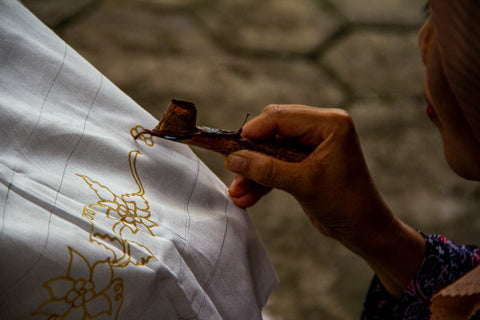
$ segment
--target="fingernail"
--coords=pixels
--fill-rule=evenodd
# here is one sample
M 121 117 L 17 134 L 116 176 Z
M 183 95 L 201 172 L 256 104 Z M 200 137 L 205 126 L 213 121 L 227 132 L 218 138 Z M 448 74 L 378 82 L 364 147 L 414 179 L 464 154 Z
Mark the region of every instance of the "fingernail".
M 226 165 L 228 169 L 236 173 L 242 173 L 246 167 L 247 165 L 247 161 L 244 157 L 234 155 L 230 155 L 227 159 L 227 165 Z

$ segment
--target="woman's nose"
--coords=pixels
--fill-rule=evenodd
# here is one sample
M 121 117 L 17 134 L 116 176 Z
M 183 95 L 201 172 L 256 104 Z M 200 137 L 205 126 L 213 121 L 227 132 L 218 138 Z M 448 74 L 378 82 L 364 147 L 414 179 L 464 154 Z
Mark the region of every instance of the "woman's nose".
M 430 47 L 433 38 L 434 32 L 434 28 L 433 24 L 429 18 L 421 28 L 418 34 L 418 41 L 420 49 L 422 60 L 425 65 L 427 64 L 427 59 L 428 51 Z

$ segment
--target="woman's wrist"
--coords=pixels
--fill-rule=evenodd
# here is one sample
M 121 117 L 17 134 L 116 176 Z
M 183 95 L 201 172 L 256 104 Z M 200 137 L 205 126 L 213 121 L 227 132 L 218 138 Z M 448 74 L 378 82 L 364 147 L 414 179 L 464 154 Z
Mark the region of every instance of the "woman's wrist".
M 395 298 L 401 297 L 407 287 L 418 271 L 424 259 L 425 253 L 425 241 L 422 235 L 413 228 L 407 225 L 393 215 L 386 205 L 382 205 L 380 209 L 384 213 L 365 215 L 364 217 L 370 216 L 373 221 L 369 221 L 365 223 L 363 228 L 359 228 L 360 232 L 350 239 L 339 239 L 344 245 L 364 259 L 370 266 L 389 293 Z
M 417 273 L 424 260 L 425 254 L 425 239 L 414 229 L 401 222 L 400 223 L 398 233 L 388 237 L 383 237 L 381 244 L 383 255 L 378 253 L 369 257 L 367 261 L 370 265 L 388 292 L 395 298 L 400 298 Z

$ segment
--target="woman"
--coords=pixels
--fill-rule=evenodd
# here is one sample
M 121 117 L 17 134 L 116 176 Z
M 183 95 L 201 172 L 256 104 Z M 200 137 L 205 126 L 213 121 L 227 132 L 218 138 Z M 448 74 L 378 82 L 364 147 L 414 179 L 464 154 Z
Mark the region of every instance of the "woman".
M 361 256 L 371 267 L 376 275 L 369 290 L 362 315 L 362 319 L 429 319 L 433 310 L 435 319 L 469 319 L 475 312 L 475 305 L 480 299 L 473 294 L 480 292 L 480 276 L 469 274 L 468 282 L 470 287 L 463 300 L 451 304 L 449 290 L 437 293 L 443 288 L 456 281 L 480 263 L 480 257 L 477 248 L 457 245 L 438 235 L 426 236 L 399 220 L 389 209 L 377 191 L 369 174 L 351 118 L 345 111 L 334 109 L 318 109 L 305 106 L 271 105 L 243 127 L 243 135 L 251 139 L 264 139 L 275 135 L 298 139 L 299 143 L 316 146 L 312 154 L 300 163 L 287 163 L 252 151 L 242 151 L 231 154 L 225 161 L 227 168 L 237 174 L 229 189 L 230 195 L 238 206 L 245 208 L 253 205 L 272 188 L 279 188 L 292 194 L 320 232 L 339 241 L 353 252 Z M 480 180 L 480 104 L 480 41 L 480 2 L 473 0 L 430 0 L 429 7 L 431 16 L 420 31 L 418 37 L 422 59 L 426 67 L 425 92 L 428 116 L 438 128 L 442 137 L 445 155 L 450 166 L 457 174 L 468 179 Z M 461 279 L 454 291 L 463 296 Z M 471 285 L 478 278 L 479 286 Z

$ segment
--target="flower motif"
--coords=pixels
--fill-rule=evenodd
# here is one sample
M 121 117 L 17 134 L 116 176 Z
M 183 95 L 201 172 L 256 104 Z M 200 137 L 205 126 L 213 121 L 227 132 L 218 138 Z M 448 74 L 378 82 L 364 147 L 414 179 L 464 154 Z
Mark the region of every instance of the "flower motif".
M 150 220 L 151 215 L 149 211 L 149 205 L 142 195 L 136 194 L 124 194 L 120 196 L 117 196 L 106 187 L 88 177 L 79 175 L 91 188 L 95 192 L 99 199 L 99 201 L 88 206 L 92 211 L 96 207 L 100 210 L 105 210 L 106 217 L 113 220 L 114 224 L 112 228 L 113 232 L 121 237 L 129 235 L 124 232 L 129 231 L 134 235 L 140 231 L 152 236 L 154 236 L 151 229 L 158 226 L 157 224 Z
M 113 229 L 114 233 L 120 235 L 124 235 L 125 229 L 130 231 L 132 234 L 136 234 L 139 230 L 153 236 L 152 232 L 150 229 L 158 225 L 150 220 L 149 221 L 150 215 L 148 203 L 142 197 L 137 195 L 126 194 L 119 197 L 116 197 L 115 202 L 107 202 L 103 201 L 101 205 L 109 208 L 106 213 L 107 217 L 117 222 L 115 223 Z
M 139 140 L 145 143 L 147 146 L 152 147 L 153 147 L 154 143 L 152 136 L 153 135 L 148 134 L 144 134 L 138 135 L 145 129 L 141 126 L 136 126 L 130 130 L 131 135 L 135 138 L 136 136 L 137 140 Z
M 132 150 L 129 154 L 129 161 L 130 169 L 133 179 L 137 185 L 138 191 L 134 193 L 127 193 L 120 195 L 113 193 L 109 188 L 86 176 L 78 174 L 88 185 L 95 193 L 99 200 L 96 202 L 84 207 L 83 216 L 91 223 L 91 230 L 90 241 L 102 246 L 113 255 L 110 259 L 110 264 L 115 268 L 124 267 L 130 263 L 137 265 L 145 265 L 151 259 L 155 259 L 151 251 L 142 244 L 146 242 L 144 236 L 155 237 L 151 229 L 159 226 L 151 220 L 150 206 L 148 202 L 143 196 L 145 193 L 136 169 L 136 156 L 141 153 Z M 104 233 L 108 229 L 112 230 L 112 233 Z M 135 252 L 133 259 L 130 255 Z M 122 249 L 120 255 L 118 249 Z
M 114 279 L 112 270 L 107 262 L 98 262 L 91 266 L 86 259 L 73 249 L 69 247 L 70 261 L 66 275 L 61 277 L 55 278 L 44 283 L 43 287 L 47 289 L 50 297 L 50 300 L 41 305 L 32 315 L 48 316 L 51 319 L 93 319 L 105 314 L 111 316 L 114 311 L 113 300 L 119 300 L 119 291 L 123 291 L 123 283 L 121 279 Z

